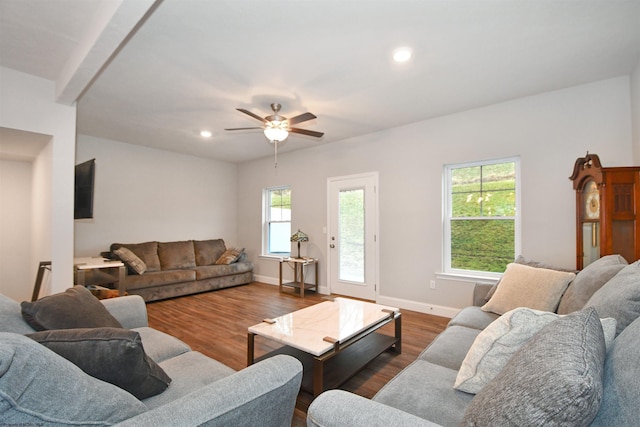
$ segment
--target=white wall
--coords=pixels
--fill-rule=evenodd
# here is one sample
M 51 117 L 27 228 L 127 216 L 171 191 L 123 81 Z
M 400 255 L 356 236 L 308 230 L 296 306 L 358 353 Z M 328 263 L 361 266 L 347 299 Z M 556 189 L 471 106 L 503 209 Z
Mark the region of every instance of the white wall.
M 73 172 L 76 124 L 76 107 L 55 104 L 55 86 L 53 82 L 0 66 L 0 127 L 33 132 L 52 136 L 50 151 L 41 160 L 40 170 L 47 170 L 48 175 L 32 182 L 39 187 L 42 204 L 39 211 L 34 211 L 33 219 L 38 235 L 32 230 L 32 236 L 37 245 L 32 248 L 31 262 L 34 280 L 39 261 L 52 260 L 51 292 L 60 292 L 73 284 Z
M 630 82 L 631 88 L 630 92 L 631 100 L 632 121 L 633 131 L 633 165 L 640 165 L 640 60 L 639 60 L 630 78 Z
M 31 250 L 31 184 L 32 166 L 31 162 L 21 161 L 0 160 L 0 292 L 5 295 L 18 301 L 26 300 L 30 298 L 33 286 L 29 269 Z
M 238 168 L 238 214 L 239 222 L 238 237 L 255 263 L 257 277 L 277 279 L 277 261 L 260 259 L 261 189 L 268 186 L 290 184 L 292 188 L 293 229 L 302 228 L 310 237 L 306 255 L 320 258 L 321 271 L 320 284 L 326 286 L 326 236 L 322 233 L 326 222 L 326 179 L 330 177 L 378 170 L 380 174 L 380 269 L 378 301 L 416 310 L 446 315 L 471 302 L 472 283 L 438 279 L 436 290 L 430 290 L 427 282 L 442 270 L 442 170 L 444 164 L 520 155 L 521 161 L 522 203 L 522 253 L 528 257 L 567 267 L 573 267 L 575 262 L 575 196 L 569 179 L 575 160 L 589 151 L 598 154 L 605 166 L 628 164 L 632 152 L 628 76 L 525 98 L 329 144 L 316 143 L 318 147 L 279 155 L 278 170 L 273 169 L 273 159 L 267 158 L 242 164 Z
M 160 241 L 223 238 L 228 246 L 240 245 L 236 236 L 237 214 L 236 168 L 233 164 L 87 136 L 79 134 L 77 148 L 77 163 L 96 158 L 94 202 L 94 219 L 75 220 L 75 256 L 96 256 L 102 251 L 108 250 L 111 242 L 134 243 L 156 240 Z

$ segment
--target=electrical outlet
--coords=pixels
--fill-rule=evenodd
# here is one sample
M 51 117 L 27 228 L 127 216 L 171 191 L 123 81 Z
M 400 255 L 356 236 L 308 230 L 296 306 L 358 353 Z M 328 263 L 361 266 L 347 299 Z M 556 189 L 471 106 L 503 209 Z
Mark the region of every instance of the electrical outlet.
M 435 280 L 430 280 L 430 289 L 431 289 L 435 290 L 436 288 L 436 284 Z

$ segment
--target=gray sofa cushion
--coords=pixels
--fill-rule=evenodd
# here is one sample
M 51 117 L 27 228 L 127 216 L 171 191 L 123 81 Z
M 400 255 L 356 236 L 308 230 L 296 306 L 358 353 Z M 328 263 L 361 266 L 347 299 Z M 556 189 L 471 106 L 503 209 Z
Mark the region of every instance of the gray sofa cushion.
M 175 400 L 205 386 L 235 373 L 235 371 L 227 366 L 198 352 L 191 351 L 172 358 L 160 363 L 161 368 L 174 380 L 164 393 L 154 396 L 144 400 L 145 405 L 150 408 L 155 408 Z
M 111 384 L 92 378 L 75 365 L 29 338 L 14 333 L 0 333 L 0 418 L 5 425 L 59 425 L 110 425 L 145 412 L 148 408 L 129 393 Z
M 491 324 L 478 335 L 466 356 L 458 373 L 454 387 L 468 393 L 477 393 L 493 379 L 504 367 L 510 359 L 522 346 L 545 326 L 559 318 L 558 314 L 529 309 L 524 307 L 509 311 Z M 604 333 L 606 349 L 610 346 L 614 340 L 616 329 L 616 320 L 612 318 L 601 319 Z
M 374 396 L 373 400 L 393 407 L 444 426 L 458 425 L 462 420 L 466 408 L 474 396 L 453 389 L 453 385 L 457 372 L 451 369 L 422 360 L 416 360 L 390 381 Z
M 484 388 L 479 392 L 467 408 L 462 425 L 475 426 L 507 425 L 526 426 L 588 426 L 600 408 L 603 391 L 602 379 L 605 354 L 604 336 L 597 312 L 591 308 L 552 321 L 516 352 L 501 372 Z
M 640 261 L 637 261 L 625 267 L 594 294 L 584 306 L 593 306 L 601 317 L 614 317 L 617 321 L 617 334 L 621 333 L 627 326 L 640 316 Z
M 640 418 L 640 367 L 638 351 L 638 343 L 640 343 L 640 319 L 637 319 L 623 331 L 616 339 L 606 357 L 604 371 L 604 397 L 599 411 L 592 425 L 598 427 L 621 426 L 628 426 L 637 425 Z
M 218 258 L 227 250 L 223 239 L 211 239 L 213 240 L 198 241 L 194 241 L 195 260 L 197 266 L 202 266 L 213 265 Z
M 171 381 L 164 371 L 150 358 L 145 353 L 140 337 L 137 332 L 118 328 L 81 328 L 35 332 L 27 336 L 78 366 L 86 373 L 93 377 L 113 384 L 129 392 L 139 399 L 143 399 L 163 392 Z
M 457 371 L 460 367 L 475 339 L 481 331 L 477 329 L 474 329 L 461 326 L 450 326 L 437 336 L 425 350 L 420 354 L 418 358 Z
M 562 297 L 557 310 L 557 314 L 568 314 L 582 309 L 593 294 L 628 264 L 624 258 L 619 255 L 608 255 L 597 260 L 578 273 L 573 281 L 568 287 L 565 293 Z
M 196 266 L 195 255 L 193 241 L 177 241 L 173 242 L 162 242 L 158 243 L 158 256 L 160 260 L 161 270 L 170 270 L 192 268 Z
M 92 293 L 83 286 L 75 286 L 64 292 L 44 297 L 34 302 L 21 302 L 22 317 L 37 331 L 59 329 L 108 327 L 121 328 L 122 326 L 108 311 Z
M 139 327 L 132 330 L 139 333 L 145 352 L 151 359 L 158 363 L 159 363 L 192 350 L 189 346 L 180 340 L 172 336 L 149 327 Z
M 20 334 L 24 334 L 34 332 L 34 330 L 22 317 L 20 304 L 12 299 L 0 294 L 0 332 L 12 332 Z
M 478 306 L 470 306 L 464 308 L 454 316 L 448 324 L 448 326 L 463 326 L 480 330 L 484 329 L 495 320 L 501 316 L 491 312 L 484 311 Z

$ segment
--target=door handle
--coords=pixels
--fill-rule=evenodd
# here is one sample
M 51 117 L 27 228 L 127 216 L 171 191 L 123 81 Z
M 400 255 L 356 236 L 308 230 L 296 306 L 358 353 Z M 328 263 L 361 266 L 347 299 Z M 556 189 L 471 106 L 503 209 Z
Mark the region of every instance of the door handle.
M 330 244 L 330 248 L 335 248 L 335 245 L 334 244 Z

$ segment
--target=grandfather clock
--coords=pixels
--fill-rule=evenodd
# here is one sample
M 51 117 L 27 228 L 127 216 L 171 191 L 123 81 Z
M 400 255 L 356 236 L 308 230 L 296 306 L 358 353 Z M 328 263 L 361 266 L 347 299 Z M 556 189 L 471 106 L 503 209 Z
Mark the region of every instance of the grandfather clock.
M 572 176 L 573 187 L 576 192 L 576 265 L 579 271 L 602 256 L 613 254 L 620 254 L 630 263 L 640 258 L 640 167 L 602 167 L 598 156 L 587 152 L 586 156 L 576 159 Z

